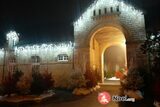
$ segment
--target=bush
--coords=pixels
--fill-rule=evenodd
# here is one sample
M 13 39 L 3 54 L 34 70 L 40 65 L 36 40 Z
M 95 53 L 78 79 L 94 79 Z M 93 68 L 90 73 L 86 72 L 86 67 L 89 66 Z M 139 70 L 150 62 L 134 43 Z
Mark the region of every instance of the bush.
M 72 72 L 69 78 L 69 79 L 68 83 L 69 81 L 68 89 L 72 89 L 85 87 L 86 85 L 86 81 L 84 76 L 82 72 L 80 72 L 74 71 L 76 72 Z
M 13 78 L 16 83 L 19 81 L 20 77 L 24 75 L 24 74 L 21 70 L 15 69 L 17 70 L 13 71 Z
M 32 73 L 32 77 L 31 88 L 30 90 L 32 94 L 39 94 L 43 93 L 44 89 L 43 78 L 41 74 L 37 71 L 33 71 Z
M 106 73 L 106 70 L 104 74 L 106 78 L 111 78 L 115 76 L 115 73 L 110 71 L 107 71 Z
M 144 86 L 144 79 L 142 74 L 144 73 L 141 73 L 141 69 L 139 68 L 132 68 L 134 69 L 130 69 L 127 76 L 126 77 L 123 81 L 122 87 L 124 88 L 122 89 L 129 90 L 135 90 L 133 91 L 138 90 L 139 90 L 143 88 Z
M 96 86 L 98 82 L 98 80 L 95 74 L 97 74 L 95 72 L 88 68 L 87 67 L 85 74 L 84 74 L 86 81 L 86 86 L 87 88 L 91 88 Z
M 43 93 L 43 92 L 48 90 L 53 87 L 54 79 L 53 81 L 52 76 L 50 72 L 49 74 L 47 70 L 45 73 L 41 74 L 40 72 L 34 71 L 32 73 L 32 76 L 31 89 L 30 89 L 32 94 L 39 94 Z
M 48 71 L 44 71 L 46 72 L 42 73 L 43 78 L 44 90 L 48 90 L 52 88 L 54 85 L 54 80 L 52 76 L 52 73 L 49 73 Z
M 26 76 L 28 75 L 23 75 L 17 83 L 17 86 L 16 86 L 18 90 L 18 93 L 24 95 L 29 93 L 30 91 L 31 85 L 32 77 Z
M 14 70 L 12 75 L 11 72 L 8 72 L 8 74 L 4 79 L 2 83 L 3 90 L 3 94 L 8 94 L 9 97 L 11 93 L 16 93 L 17 91 L 16 85 L 20 78 L 23 74 L 22 71 L 18 70 L 15 71 Z

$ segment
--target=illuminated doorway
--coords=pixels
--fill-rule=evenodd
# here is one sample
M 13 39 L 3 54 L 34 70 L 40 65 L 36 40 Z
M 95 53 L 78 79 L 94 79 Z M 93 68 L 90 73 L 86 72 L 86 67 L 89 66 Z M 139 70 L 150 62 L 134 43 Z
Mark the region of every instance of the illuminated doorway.
M 104 79 L 107 80 L 119 80 L 121 78 L 120 75 L 117 75 L 117 72 L 123 72 L 123 69 L 124 71 L 126 67 L 125 58 L 125 47 L 118 45 L 114 46 L 112 46 L 107 48 L 104 53 Z
M 115 72 L 120 70 L 121 69 L 125 68 L 127 66 L 126 53 L 126 41 L 124 33 L 122 31 L 115 27 L 105 27 L 98 29 L 92 36 L 91 40 L 90 41 L 90 63 L 94 68 L 98 69 L 99 73 L 100 74 L 102 79 L 102 83 L 106 82 L 105 81 L 105 79 L 107 79 L 120 80 L 117 78 L 115 78 Z

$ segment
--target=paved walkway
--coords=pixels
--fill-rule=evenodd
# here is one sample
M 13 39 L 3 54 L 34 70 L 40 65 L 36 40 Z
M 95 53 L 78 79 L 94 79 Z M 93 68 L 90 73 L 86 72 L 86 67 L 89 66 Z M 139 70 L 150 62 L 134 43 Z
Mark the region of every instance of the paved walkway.
M 2 106 L 3 107 L 154 107 L 153 104 L 153 99 L 146 99 L 139 101 L 133 102 L 135 103 L 129 102 L 122 102 L 119 104 L 115 102 L 111 101 L 108 105 L 102 105 L 98 102 L 97 97 L 99 92 L 103 92 L 106 91 L 110 93 L 112 95 L 118 95 L 118 94 L 120 90 L 120 86 L 118 85 L 112 86 L 114 85 L 103 85 L 105 86 L 101 86 L 101 88 L 95 92 L 94 92 L 91 94 L 84 97 L 74 96 L 69 92 L 63 91 L 57 91 L 57 96 L 55 96 L 52 98 L 46 101 L 42 101 L 41 103 L 37 103 L 35 104 L 26 102 L 26 103 L 9 106 L 10 105 L 0 105 L 0 107 Z M 59 97 L 60 94 L 63 97 Z
M 114 95 L 112 94 L 116 95 L 118 94 L 119 86 L 102 86 L 98 91 L 91 94 L 87 96 L 73 101 L 59 102 L 50 102 L 42 104 L 35 105 L 33 106 L 28 106 L 31 107 L 118 107 L 118 104 L 114 102 L 111 102 L 107 105 L 102 105 L 98 102 L 97 97 L 99 92 L 107 91 L 108 92 L 112 95 Z

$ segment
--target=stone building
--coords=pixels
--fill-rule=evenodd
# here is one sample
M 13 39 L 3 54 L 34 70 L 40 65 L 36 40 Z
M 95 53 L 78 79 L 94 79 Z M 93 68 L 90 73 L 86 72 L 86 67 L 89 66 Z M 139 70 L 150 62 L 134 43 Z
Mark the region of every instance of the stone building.
M 8 46 L 7 50 L 1 49 L 0 52 L 0 70 L 2 75 L 3 71 L 8 70 L 13 70 L 15 64 L 20 69 L 25 72 L 30 72 L 28 71 L 36 70 L 43 71 L 47 69 L 49 72 L 59 73 L 64 70 L 68 72 L 76 71 L 80 71 L 85 72 L 87 67 L 94 70 L 96 69 L 101 76 L 102 82 L 104 82 L 104 76 L 105 72 L 109 72 L 109 70 L 118 70 L 121 68 L 125 68 L 131 66 L 132 62 L 140 64 L 144 60 L 142 56 L 138 50 L 140 45 L 145 39 L 145 24 L 143 12 L 134 8 L 134 7 L 129 4 L 123 2 L 118 0 L 95 0 L 79 18 L 74 23 L 74 43 L 69 42 L 67 43 L 57 43 L 34 45 L 27 45 L 23 46 L 15 45 L 15 40 L 12 38 L 10 41 L 8 38 Z

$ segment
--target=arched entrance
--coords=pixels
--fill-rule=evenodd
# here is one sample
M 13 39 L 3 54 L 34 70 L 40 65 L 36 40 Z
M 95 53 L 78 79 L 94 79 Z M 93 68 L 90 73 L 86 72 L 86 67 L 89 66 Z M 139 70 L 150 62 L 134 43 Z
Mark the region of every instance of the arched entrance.
M 101 76 L 102 80 L 103 83 L 107 75 L 109 79 L 109 76 L 111 74 L 114 76 L 110 77 L 111 78 L 115 76 L 113 75 L 115 72 L 115 71 L 126 67 L 127 66 L 126 51 L 126 41 L 124 33 L 119 29 L 118 28 L 109 26 L 110 27 L 104 27 L 97 30 L 95 32 L 91 37 L 90 42 L 90 64 L 92 68 L 97 68 Z M 113 71 L 110 71 L 111 70 Z
M 86 65 L 93 69 L 98 69 L 100 74 L 102 78 L 102 82 L 104 82 L 104 56 L 105 50 L 110 48 L 114 46 L 120 46 L 125 49 L 125 63 L 128 67 L 128 68 L 133 64 L 129 62 L 133 62 L 137 64 L 142 64 L 143 67 L 143 64 L 146 60 L 143 56 L 139 51 L 139 47 L 144 41 L 146 39 L 144 14 L 140 11 L 136 9 L 132 6 L 122 1 L 119 1 L 115 0 L 113 3 L 113 0 L 96 0 L 96 2 L 93 2 L 87 9 L 74 23 L 74 38 L 75 42 L 74 55 L 74 66 L 75 70 L 85 71 L 86 69 Z
M 125 49 L 126 51 L 125 44 L 124 46 L 122 45 L 113 45 L 115 46 L 111 46 L 106 49 L 103 55 L 104 68 L 103 72 L 104 70 L 104 81 L 108 82 L 106 81 L 109 80 L 119 80 L 120 78 L 120 77 L 116 75 L 119 72 L 125 70 L 126 66 L 127 66 L 126 63 L 125 58 L 126 60 L 125 51 L 126 53 Z

